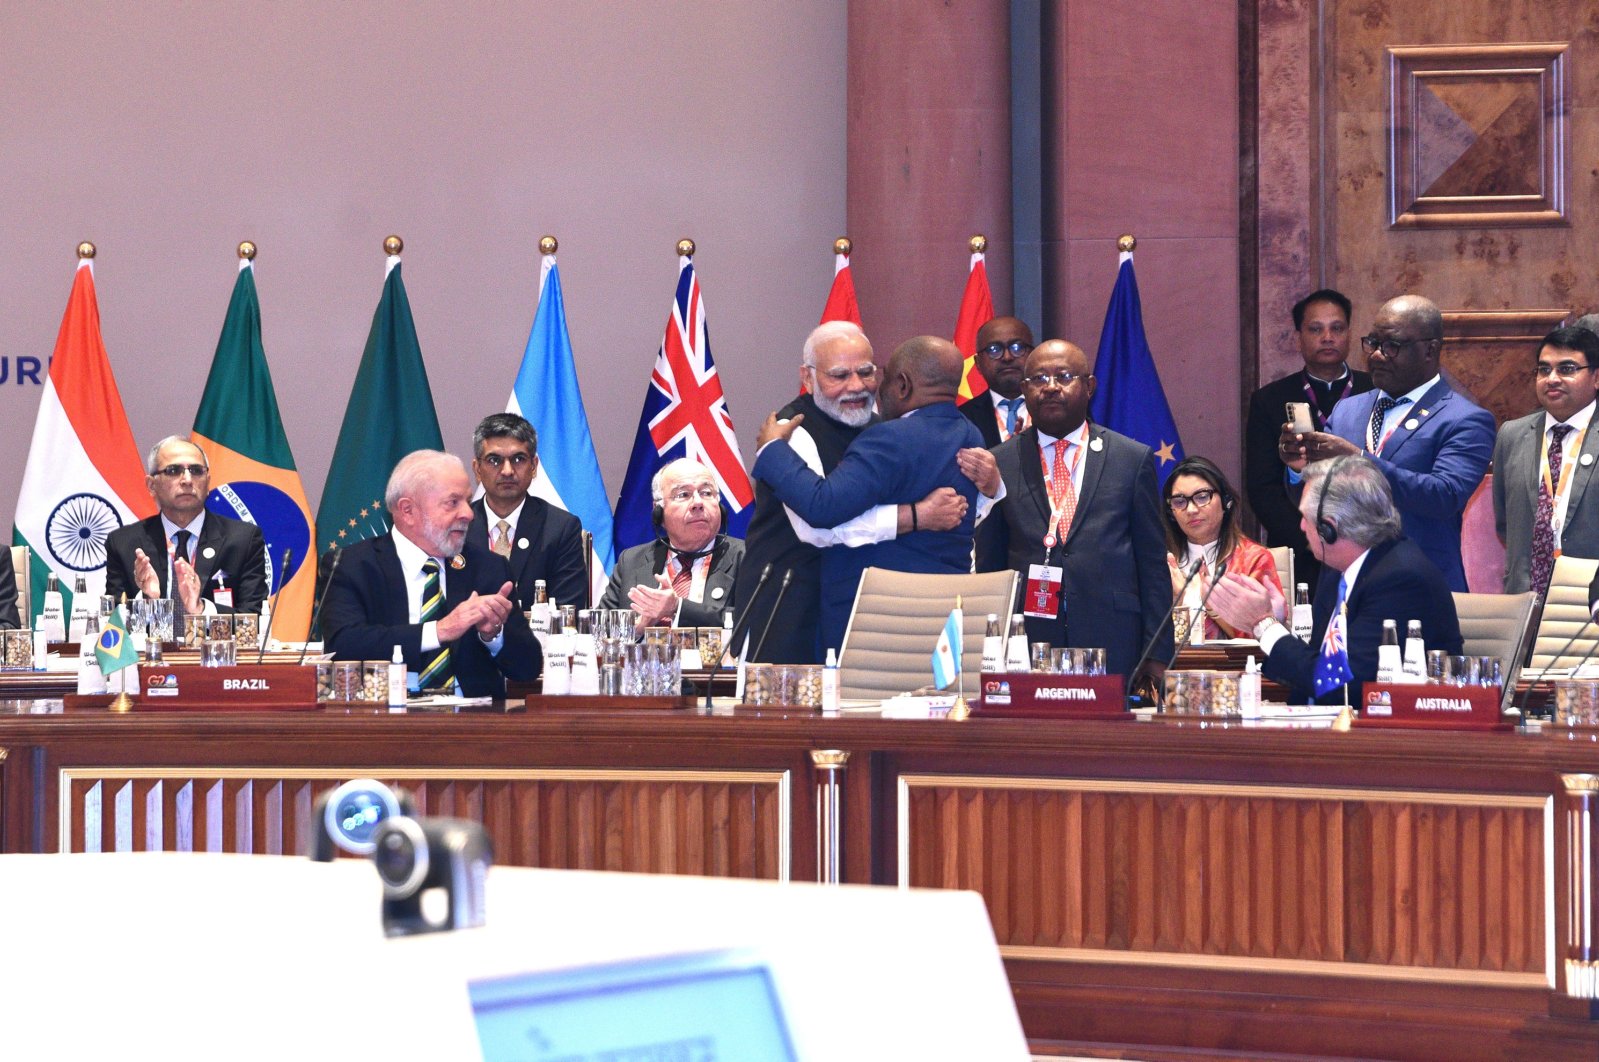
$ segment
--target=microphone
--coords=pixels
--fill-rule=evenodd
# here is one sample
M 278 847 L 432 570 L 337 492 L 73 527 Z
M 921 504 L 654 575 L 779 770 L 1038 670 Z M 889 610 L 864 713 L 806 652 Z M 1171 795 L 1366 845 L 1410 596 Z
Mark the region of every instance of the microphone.
M 583 554 L 584 583 L 585 587 L 584 592 L 585 608 L 593 609 L 593 533 L 583 529 L 580 533 L 580 538 Z
M 321 612 L 338 566 L 342 558 L 342 550 L 336 550 L 329 568 L 326 582 L 323 587 L 322 592 L 315 605 L 311 619 L 310 631 L 316 631 Z M 303 664 L 309 648 L 310 641 L 309 636 L 302 648 L 297 664 Z
M 1191 623 L 1185 632 L 1184 637 L 1178 645 L 1171 658 L 1166 665 L 1168 669 L 1174 666 L 1177 658 L 1191 639 L 1194 622 L 1203 624 L 1205 615 L 1204 610 L 1209 597 L 1219 583 L 1226 572 L 1226 561 L 1218 562 L 1217 570 L 1213 579 L 1202 598 L 1197 619 Z M 1197 562 L 1202 565 L 1202 561 Z
M 1147 662 L 1154 650 L 1156 642 L 1172 620 L 1172 609 L 1167 609 L 1157 629 L 1146 644 L 1129 676 L 1129 680 L 1136 677 L 1143 665 Z M 1203 567 L 1203 558 L 1195 561 L 1190 567 L 1183 585 L 1174 598 L 1174 604 L 1184 598 L 1188 587 Z M 1138 697 L 1138 706 L 1143 707 L 1143 698 Z M 1129 694 L 1129 708 L 1134 698 Z
M 277 601 L 282 589 L 282 581 L 269 603 L 269 610 L 267 626 L 261 637 L 257 665 L 263 663 L 265 650 L 269 640 L 272 627 L 277 614 Z M 292 556 L 292 547 L 285 547 L 280 570 L 287 576 L 289 563 Z
M 792 568 L 785 571 L 770 614 L 755 647 L 753 656 L 758 658 L 761 654 L 768 634 L 777 614 L 782 600 L 790 583 L 792 575 Z
M 723 656 L 732 654 L 737 643 L 737 637 L 740 626 L 749 618 L 753 605 L 771 574 L 773 566 L 772 562 L 768 562 L 764 566 L 749 598 L 745 601 L 742 615 L 735 618 L 735 623 L 729 631 L 729 645 L 725 646 L 710 669 L 706 685 L 705 706 L 708 711 L 712 705 L 712 692 L 714 680 L 720 671 Z
M 1523 719 L 1527 718 L 1526 710 L 1533 689 L 1548 678 L 1549 668 L 1545 668 L 1536 680 L 1531 681 L 1522 694 L 1518 712 L 1522 715 Z M 1562 658 L 1594 621 L 1594 617 L 1590 614 L 1568 641 L 1552 658 L 1555 662 Z M 1571 670 L 1570 675 L 1574 678 L 1577 671 L 1588 662 L 1599 648 L 1599 641 L 1596 641 Z M 1551 686 L 1554 680 L 1550 678 Z

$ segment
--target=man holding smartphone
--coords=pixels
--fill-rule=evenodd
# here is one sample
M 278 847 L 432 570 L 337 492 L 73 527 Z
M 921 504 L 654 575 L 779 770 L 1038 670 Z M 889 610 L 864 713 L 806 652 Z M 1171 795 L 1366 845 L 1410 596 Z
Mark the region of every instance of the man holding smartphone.
M 1261 387 L 1251 395 L 1246 430 L 1246 491 L 1250 506 L 1261 526 L 1264 543 L 1269 546 L 1292 546 L 1295 552 L 1295 582 L 1308 583 L 1313 593 L 1322 567 L 1311 551 L 1300 525 L 1296 488 L 1292 495 L 1278 445 L 1283 423 L 1293 423 L 1298 412 L 1307 431 L 1327 431 L 1327 420 L 1340 400 L 1372 390 L 1372 377 L 1347 365 L 1352 311 L 1351 301 L 1337 290 L 1321 289 L 1306 296 L 1293 306 L 1292 315 L 1304 368 Z M 1283 588 L 1291 596 L 1293 587 Z

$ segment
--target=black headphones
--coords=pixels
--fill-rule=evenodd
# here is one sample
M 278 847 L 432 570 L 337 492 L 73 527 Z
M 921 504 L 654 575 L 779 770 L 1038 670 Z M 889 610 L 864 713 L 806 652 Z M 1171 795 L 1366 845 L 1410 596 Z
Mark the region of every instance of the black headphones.
M 1341 457 L 1334 460 L 1324 477 L 1322 490 L 1319 496 L 1315 524 L 1318 535 L 1325 545 L 1334 545 L 1339 539 L 1339 530 L 1325 515 L 1325 503 L 1334 478 L 1338 472 L 1351 458 Z
M 652 524 L 657 533 L 658 537 L 664 537 L 664 505 L 658 501 L 653 506 L 651 513 Z M 729 522 L 729 512 L 725 498 L 719 497 L 718 504 L 720 515 L 720 521 L 719 534 L 726 534 Z

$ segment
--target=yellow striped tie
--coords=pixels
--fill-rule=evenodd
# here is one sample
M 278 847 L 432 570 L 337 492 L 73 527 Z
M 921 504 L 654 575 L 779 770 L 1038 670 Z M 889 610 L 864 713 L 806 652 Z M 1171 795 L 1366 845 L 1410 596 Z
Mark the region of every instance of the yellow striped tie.
M 444 613 L 439 563 L 430 558 L 421 568 L 425 576 L 420 617 L 422 623 L 439 620 Z M 419 673 L 418 685 L 422 689 L 451 689 L 455 685 L 449 647 L 442 646 Z

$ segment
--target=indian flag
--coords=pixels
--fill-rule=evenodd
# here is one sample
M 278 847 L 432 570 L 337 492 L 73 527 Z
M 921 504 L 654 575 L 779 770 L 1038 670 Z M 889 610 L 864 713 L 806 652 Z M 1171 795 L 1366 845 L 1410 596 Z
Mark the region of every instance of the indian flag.
M 212 488 L 206 504 L 209 511 L 259 525 L 266 542 L 269 593 L 277 595 L 272 634 L 281 640 L 305 640 L 309 629 L 316 572 L 312 515 L 283 427 L 262 340 L 260 309 L 253 271 L 253 244 L 242 246 L 240 266 L 194 426 L 193 438 L 209 458 Z
M 84 576 L 88 592 L 97 596 L 104 590 L 107 535 L 120 526 L 153 514 L 157 508 L 145 485 L 145 473 L 102 340 L 93 277 L 91 243 L 79 245 L 80 260 L 55 346 L 35 425 L 15 517 L 13 543 L 30 547 L 33 614 L 40 612 L 48 572 L 59 575 L 69 615 L 75 578 Z

